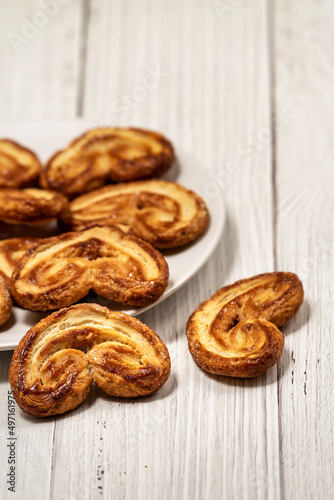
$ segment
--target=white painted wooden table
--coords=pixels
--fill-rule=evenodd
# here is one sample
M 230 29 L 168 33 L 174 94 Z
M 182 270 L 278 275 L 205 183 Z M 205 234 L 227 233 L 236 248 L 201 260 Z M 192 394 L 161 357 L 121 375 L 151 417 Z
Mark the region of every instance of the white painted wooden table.
M 30 418 L 16 408 L 16 468 L 15 493 L 8 491 L 8 369 L 12 352 L 0 352 L 1 396 L 1 430 L 0 481 L 2 498 L 33 499 L 294 499 L 333 499 L 334 443 L 333 360 L 334 202 L 334 89 L 334 3 L 330 0 L 168 0 L 107 1 L 99 0 L 6 0 L 0 5 L 0 121 L 85 117 L 100 123 L 136 125 L 159 130 L 200 159 L 212 176 L 211 192 L 220 185 L 229 215 L 223 236 L 212 258 L 198 274 L 176 294 L 139 318 L 159 333 L 168 346 L 172 360 L 172 377 L 160 392 L 138 402 L 115 401 L 93 390 L 87 401 L 75 411 L 47 421 Z M 303 282 L 307 299 L 298 314 L 284 329 L 286 343 L 281 361 L 263 376 L 245 381 L 208 376 L 197 367 L 189 354 L 184 331 L 189 314 L 219 287 L 242 278 L 277 269 L 296 272 Z

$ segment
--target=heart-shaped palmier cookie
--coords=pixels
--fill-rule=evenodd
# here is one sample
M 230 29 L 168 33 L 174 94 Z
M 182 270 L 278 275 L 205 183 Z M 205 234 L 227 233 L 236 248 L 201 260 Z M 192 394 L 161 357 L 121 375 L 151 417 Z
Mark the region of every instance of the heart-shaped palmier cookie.
M 55 191 L 46 190 L 35 188 L 20 189 L 8 188 L 4 188 L 0 190 L 0 220 L 10 224 L 20 224 L 34 226 L 41 226 L 46 224 L 59 217 L 69 202 L 66 197 Z
M 41 171 L 41 164 L 35 153 L 14 141 L 7 139 L 0 139 L 0 187 L 19 188 L 30 186 L 37 182 Z
M 163 135 L 156 132 L 133 128 L 117 128 L 101 127 L 88 131 L 76 139 L 66 148 L 58 152 L 48 161 L 41 174 L 40 181 L 42 187 L 60 191 L 69 197 L 73 197 L 101 186 L 110 181 L 119 182 L 143 179 L 159 176 L 169 168 L 175 159 L 172 145 Z
M 209 214 L 204 200 L 196 193 L 174 182 L 153 179 L 111 186 L 107 186 L 81 196 L 72 201 L 62 215 L 62 221 L 65 226 L 74 229 L 81 229 L 95 225 L 118 226 L 123 230 L 132 233 L 150 243 L 155 247 L 160 249 L 177 247 L 185 245 L 195 240 L 205 229 L 209 222 Z
M 302 304 L 304 294 L 302 284 L 295 274 L 283 272 L 275 272 L 260 275 L 245 279 L 224 287 L 217 291 L 211 298 L 204 302 L 193 312 L 188 321 L 186 330 L 190 352 L 195 360 L 202 368 L 211 373 L 221 375 L 245 378 L 257 376 L 276 363 L 282 354 L 284 342 L 284 337 L 278 328 L 292 318 Z
M 14 352 L 9 371 L 9 379 L 17 404 L 27 413 L 39 417 L 61 414 L 77 407 L 86 397 L 93 381 L 110 396 L 121 397 L 131 397 L 144 396 L 159 389 L 168 379 L 170 372 L 170 357 L 166 346 L 155 332 L 138 320 L 123 313 L 115 312 L 95 304 L 78 304 L 53 313 L 31 328 L 22 339 Z
M 159 251 L 147 243 L 133 236 L 125 234 L 117 228 L 95 227 L 81 232 L 71 232 L 41 240 L 24 255 L 13 272 L 10 286 L 12 295 L 19 305 L 32 310 L 53 310 L 73 304 L 86 295 L 92 289 L 98 294 L 106 298 L 120 302 L 125 305 L 144 306 L 151 304 L 161 296 L 167 287 L 169 275 L 168 264 Z

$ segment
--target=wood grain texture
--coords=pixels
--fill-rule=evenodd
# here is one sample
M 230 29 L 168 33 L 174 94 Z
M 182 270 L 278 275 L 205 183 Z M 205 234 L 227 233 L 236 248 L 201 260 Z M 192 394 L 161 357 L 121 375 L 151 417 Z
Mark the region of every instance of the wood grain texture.
M 73 0 L 62 5 L 57 3 L 59 9 L 52 15 L 46 13 L 37 2 L 29 2 L 25 0 L 15 0 L 2 7 L 2 13 L 0 23 L 1 34 L 0 57 L 6 71 L 1 71 L 0 82 L 2 95 L 6 97 L 6 103 L 2 102 L 0 118 L 3 121 L 48 119 L 57 118 L 71 118 L 75 114 L 78 97 L 79 85 L 82 14 L 81 3 L 77 0 Z
M 334 181 L 332 132 L 334 124 L 334 102 L 332 96 L 332 82 L 334 71 L 334 62 L 329 50 L 333 43 L 334 6 L 332 2 L 317 3 L 309 1 L 303 3 L 295 2 L 278 2 L 275 21 L 276 43 L 276 101 L 278 109 L 290 112 L 289 125 L 277 135 L 277 186 L 278 190 L 277 221 L 277 267 L 284 270 L 293 268 L 303 281 L 306 300 L 300 313 L 285 330 L 286 346 L 279 372 L 281 483 L 283 497 L 296 499 L 331 498 L 334 484 L 333 434 L 334 416 L 334 402 L 332 394 L 333 364 L 330 360 L 334 351 L 334 342 L 330 326 L 333 322 L 333 286 L 334 225 L 333 218 L 334 202 L 333 195 Z
M 94 387 L 84 404 L 72 412 L 44 422 L 37 421 L 16 411 L 18 475 L 16 493 L 7 492 L 6 498 L 91 499 L 108 498 L 228 500 L 330 499 L 333 491 L 333 400 L 331 393 L 333 340 L 330 332 L 333 273 L 333 148 L 331 142 L 333 123 L 332 77 L 334 72 L 331 54 L 334 7 L 330 0 L 237 1 L 177 0 L 69 1 L 16 52 L 8 38 L 8 32 L 21 33 L 24 18 L 31 19 L 41 7 L 36 1 L 16 0 L 0 7 L 0 59 L 5 70 L 0 73 L 0 121 L 82 116 L 101 124 L 155 128 L 201 160 L 213 180 L 202 187 L 202 197 L 223 196 L 229 214 L 221 243 L 205 267 L 175 295 L 139 317 L 167 343 L 173 368 L 169 381 L 160 391 L 140 400 L 126 401 L 108 397 Z M 274 269 L 296 272 L 303 281 L 307 300 L 295 318 L 284 329 L 285 347 L 281 361 L 262 376 L 252 380 L 234 380 L 206 374 L 191 359 L 184 330 L 189 314 L 217 289 L 234 281 Z M 8 369 L 12 352 L 0 353 L 1 446 L 6 449 Z M 1 452 L 0 469 L 2 490 L 6 489 L 7 455 Z

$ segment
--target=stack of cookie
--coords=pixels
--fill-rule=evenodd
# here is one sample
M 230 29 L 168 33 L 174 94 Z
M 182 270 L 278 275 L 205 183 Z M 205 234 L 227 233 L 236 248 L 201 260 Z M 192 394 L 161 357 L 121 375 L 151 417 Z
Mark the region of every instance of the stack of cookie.
M 0 271 L 11 294 L 18 305 L 33 310 L 53 310 L 73 304 L 84 297 L 91 289 L 106 298 L 137 307 L 147 306 L 161 297 L 168 285 L 168 265 L 159 250 L 183 246 L 195 240 L 205 229 L 209 220 L 207 207 L 200 196 L 176 183 L 156 179 L 170 167 L 175 159 L 172 145 L 164 136 L 156 132 L 131 128 L 127 129 L 104 127 L 90 130 L 72 142 L 69 146 L 53 155 L 43 168 L 34 152 L 8 139 L 0 140 L 0 220 L 8 224 L 32 226 L 44 226 L 55 219 L 59 222 L 56 235 L 42 239 L 27 237 L 7 239 L 0 242 Z M 8 300 L 4 300 L 2 310 L 2 323 L 8 318 Z
M 136 320 L 93 304 L 74 304 L 85 299 L 90 290 L 108 299 L 136 307 L 146 306 L 158 300 L 166 290 L 169 277 L 168 265 L 161 251 L 184 246 L 194 241 L 203 233 L 209 222 L 209 214 L 205 203 L 199 195 L 179 184 L 156 178 L 169 169 L 175 160 L 173 146 L 164 136 L 156 132 L 131 128 L 126 129 L 104 127 L 90 130 L 70 143 L 68 147 L 54 154 L 44 167 L 32 151 L 10 140 L 0 140 L 0 220 L 9 225 L 35 227 L 44 227 L 52 221 L 57 221 L 55 234 L 48 238 L 29 236 L 5 239 L 0 242 L 0 324 L 8 320 L 13 299 L 17 305 L 27 309 L 39 311 L 66 310 L 66 326 L 62 319 L 60 330 L 55 327 L 60 317 L 57 312 L 49 317 L 47 329 L 56 333 L 46 335 L 39 333 L 47 327 L 37 325 L 22 339 L 14 357 L 10 373 L 10 379 L 18 402 L 24 410 L 40 416 L 61 413 L 76 406 L 83 400 L 89 386 L 86 376 L 94 364 L 92 350 L 102 356 L 110 371 L 114 365 L 133 366 L 132 377 L 137 378 L 137 390 L 128 388 L 129 374 L 121 375 L 122 370 L 118 368 L 104 388 L 110 394 L 128 396 L 146 394 L 160 387 L 168 377 L 170 364 L 167 349 L 156 334 Z M 50 344 L 50 356 L 42 356 L 40 377 L 43 381 L 43 388 L 39 388 L 42 401 L 48 385 L 63 384 L 74 371 L 87 381 L 68 403 L 68 392 L 62 404 L 43 409 L 43 402 L 34 407 L 33 401 L 37 401 L 36 384 L 31 378 L 31 371 L 22 354 L 31 338 L 35 331 L 37 346 L 32 356 L 40 360 L 41 350 L 46 353 Z M 54 358 L 54 346 L 58 344 L 65 346 L 71 350 L 86 347 L 90 354 L 78 361 L 76 352 L 64 361 L 63 357 Z M 142 349 L 141 369 L 135 367 L 138 354 Z M 24 398 L 20 399 L 18 385 L 24 388 Z M 100 343 L 107 343 L 107 350 L 99 350 Z M 163 370 L 156 367 L 165 359 Z M 161 343 L 164 347 L 156 352 L 156 346 Z M 57 372 L 59 380 L 55 381 L 52 374 Z M 112 322 L 111 332 L 107 329 L 108 322 Z M 65 368 L 59 376 L 60 363 Z M 79 318 L 83 321 L 78 323 L 70 318 Z M 148 363 L 152 369 L 143 368 Z M 24 377 L 19 381 L 18 372 Z M 126 333 L 120 333 L 127 326 Z

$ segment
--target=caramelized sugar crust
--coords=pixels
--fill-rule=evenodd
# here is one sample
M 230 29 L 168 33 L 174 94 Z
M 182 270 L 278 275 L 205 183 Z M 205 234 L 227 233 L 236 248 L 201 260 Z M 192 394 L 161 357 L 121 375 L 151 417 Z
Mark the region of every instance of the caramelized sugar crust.
M 11 313 L 12 307 L 12 302 L 10 294 L 4 278 L 0 275 L 0 326 L 2 326 L 9 318 Z
M 123 397 L 145 396 L 159 389 L 168 379 L 170 372 L 170 357 L 166 346 L 155 332 L 138 320 L 123 313 L 115 312 L 95 304 L 78 304 L 53 313 L 30 329 L 20 342 L 14 352 L 9 371 L 9 379 L 17 404 L 26 412 L 37 417 L 44 417 L 64 413 L 78 406 L 86 397 L 93 381 L 110 396 Z
M 55 191 L 45 190 L 34 188 L 19 189 L 9 188 L 0 189 L 0 220 L 4 221 L 10 224 L 19 224 L 37 226 L 43 225 L 59 217 L 68 204 L 68 199 L 61 194 Z
M 175 160 L 173 148 L 170 142 L 162 135 L 156 132 L 133 128 L 114 128 L 102 127 L 90 130 L 74 140 L 68 147 L 56 153 L 47 163 L 41 174 L 40 181 L 42 187 L 57 190 L 71 198 L 80 194 L 97 188 L 109 182 L 122 182 L 159 176 L 167 170 Z
M 82 298 L 92 289 L 103 297 L 120 302 L 125 305 L 144 306 L 151 304 L 161 296 L 167 287 L 169 275 L 167 263 L 161 254 L 149 244 L 131 235 L 126 235 L 117 228 L 94 227 L 81 232 L 72 232 L 41 240 L 23 256 L 12 275 L 10 287 L 12 295 L 19 305 L 32 310 L 53 310 L 73 304 Z
M 224 287 L 217 291 L 211 298 L 204 302 L 193 312 L 188 321 L 186 330 L 190 352 L 198 364 L 207 371 L 214 374 L 244 378 L 257 376 L 276 363 L 282 354 L 284 342 L 284 337 L 278 328 L 295 315 L 303 301 L 304 294 L 302 284 L 294 273 L 275 272 L 260 275 L 245 279 Z
M 39 177 L 41 170 L 41 164 L 37 156 L 30 150 L 12 140 L 4 139 L 0 139 L 0 187 L 20 188 L 30 186 L 36 183 Z
M 129 232 L 147 241 L 159 249 L 180 247 L 194 241 L 205 229 L 209 222 L 209 214 L 205 202 L 200 196 L 177 183 L 153 179 L 111 186 L 107 186 L 81 196 L 72 201 L 62 215 L 62 223 L 67 227 L 78 230 L 96 225 L 114 226 L 116 225 L 124 231 Z
M 7 285 L 9 286 L 12 274 L 13 271 L 25 253 L 40 240 L 38 238 L 27 236 L 28 237 L 23 237 L 7 239 L 0 241 L 0 274 L 4 278 Z

